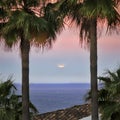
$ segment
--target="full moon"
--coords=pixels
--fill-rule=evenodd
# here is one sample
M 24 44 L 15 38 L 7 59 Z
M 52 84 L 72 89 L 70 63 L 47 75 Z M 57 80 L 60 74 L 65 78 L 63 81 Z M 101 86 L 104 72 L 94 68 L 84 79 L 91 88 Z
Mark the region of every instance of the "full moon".
M 57 67 L 60 68 L 64 68 L 66 66 L 63 64 L 58 64 Z

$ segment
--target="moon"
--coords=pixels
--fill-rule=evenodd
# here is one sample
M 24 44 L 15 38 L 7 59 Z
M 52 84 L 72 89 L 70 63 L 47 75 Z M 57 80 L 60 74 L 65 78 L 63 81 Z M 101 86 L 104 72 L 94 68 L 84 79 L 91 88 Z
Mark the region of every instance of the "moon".
M 58 64 L 57 67 L 60 68 L 64 68 L 66 66 L 63 64 Z

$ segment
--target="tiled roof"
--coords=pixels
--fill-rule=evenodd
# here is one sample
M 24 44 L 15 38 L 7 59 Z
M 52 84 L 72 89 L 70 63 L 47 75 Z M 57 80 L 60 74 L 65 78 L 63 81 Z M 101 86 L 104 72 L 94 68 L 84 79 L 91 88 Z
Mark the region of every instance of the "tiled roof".
M 34 120 L 78 120 L 84 117 L 86 117 L 90 115 L 90 105 L 89 104 L 86 104 L 82 105 L 77 105 L 70 108 L 59 110 L 55 111 L 42 114 L 38 115 L 37 114 L 34 118 Z

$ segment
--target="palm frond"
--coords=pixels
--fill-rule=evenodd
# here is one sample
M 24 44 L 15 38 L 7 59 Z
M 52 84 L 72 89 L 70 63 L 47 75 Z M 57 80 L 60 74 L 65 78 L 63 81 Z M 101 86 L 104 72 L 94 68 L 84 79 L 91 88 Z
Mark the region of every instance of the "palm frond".
M 11 81 L 12 77 L 11 77 L 7 79 L 7 81 L 1 83 L 0 86 L 0 95 L 1 97 L 4 96 L 2 97 L 8 96 L 14 92 L 15 89 L 16 91 L 16 87 L 13 85 L 13 81 Z
M 102 110 L 102 114 L 101 119 L 104 120 L 119 120 L 120 114 L 119 110 L 120 111 L 120 109 L 119 109 L 120 105 L 116 104 L 117 103 L 113 103 L 106 106 L 107 107 L 104 106 Z M 116 117 L 116 115 L 117 115 L 117 116 Z
M 51 24 L 53 28 L 56 32 L 60 32 L 62 29 L 64 25 L 63 26 L 63 21 L 64 15 L 65 14 L 61 13 L 60 9 L 62 2 L 59 2 L 55 3 L 51 4 L 53 3 L 46 4 L 48 5 L 44 8 L 44 18 Z
M 119 68 L 116 72 L 118 77 L 119 77 L 119 81 L 120 79 L 120 70 Z
M 89 34 L 90 20 L 93 18 L 98 19 L 98 23 L 99 21 L 100 20 L 107 20 L 108 24 L 107 23 L 108 28 L 107 30 L 109 31 L 113 30 L 117 30 L 118 25 L 120 25 L 120 16 L 115 9 L 115 7 L 117 7 L 116 1 L 110 0 L 101 0 L 95 1 L 95 0 L 91 2 L 91 0 L 85 0 L 82 2 L 77 2 L 73 0 L 72 2 L 74 4 L 70 4 L 71 2 L 70 2 L 66 0 L 65 1 L 64 3 L 70 3 L 68 4 L 70 5 L 63 5 L 65 6 L 67 11 L 67 15 L 69 15 L 72 20 L 72 21 L 77 23 L 78 24 L 76 25 L 80 27 L 80 37 L 82 41 L 83 45 L 84 43 L 84 42 L 88 44 L 89 46 L 88 42 L 89 44 Z M 63 9 L 65 9 L 64 7 Z
M 104 88 L 102 90 L 101 88 L 98 92 L 98 99 L 99 103 L 101 101 L 108 101 L 110 97 L 110 95 L 109 91 Z
M 120 68 L 118 68 L 115 72 L 111 72 L 109 69 L 107 72 L 107 76 L 99 77 L 97 78 L 103 82 L 103 86 L 99 89 L 98 94 L 98 101 L 101 115 L 101 120 L 119 120 L 120 116 L 120 82 L 119 73 Z M 91 91 L 89 91 L 87 95 L 87 100 L 90 100 L 91 98 Z
M 10 109 L 4 108 L 0 108 L 0 120 L 14 120 L 14 118 L 13 111 Z
M 86 93 L 85 95 L 84 98 L 85 96 L 85 101 L 90 101 L 91 99 L 91 91 L 92 90 L 88 91 L 87 95 Z
M 0 10 L 0 20 L 2 20 L 3 19 L 4 21 L 7 16 L 8 15 L 6 10 L 5 9 L 1 7 Z
M 116 82 L 118 83 L 113 83 L 111 86 L 111 91 L 114 96 L 118 95 L 117 96 L 117 99 L 120 95 L 120 82 Z
M 111 79 L 108 77 L 98 77 L 99 80 L 104 82 L 109 83 L 111 82 Z
M 30 112 L 35 114 L 39 112 L 38 111 L 36 107 L 31 103 L 33 102 L 28 103 L 31 105 L 29 105 L 30 107 Z
M 40 0 L 23 0 L 24 2 L 24 6 L 27 7 L 36 7 L 40 5 Z
M 14 84 L 13 83 L 12 78 L 10 77 L 8 77 L 7 81 L 2 82 L 1 80 L 0 87 L 0 120 L 21 120 L 22 110 L 22 97 L 23 96 L 19 95 L 14 94 L 16 93 L 15 91 L 17 90 Z M 38 113 L 38 111 L 36 107 L 30 102 L 29 101 L 30 107 L 29 105 L 30 113 L 32 116 L 37 113 Z
M 117 77 L 116 72 L 114 72 L 108 71 L 109 76 L 111 80 L 111 81 L 116 82 L 120 81 L 119 80 L 118 75 Z

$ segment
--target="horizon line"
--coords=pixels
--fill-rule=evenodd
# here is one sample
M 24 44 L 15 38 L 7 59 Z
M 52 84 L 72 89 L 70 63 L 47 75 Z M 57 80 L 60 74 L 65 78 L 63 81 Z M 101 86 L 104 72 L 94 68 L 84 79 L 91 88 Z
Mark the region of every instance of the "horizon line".
M 76 83 L 78 82 L 72 83 L 46 83 L 34 82 L 36 83 L 33 82 L 28 84 L 91 84 L 88 82 L 80 82 Z M 17 84 L 21 84 L 23 83 L 17 82 L 14 83 Z

